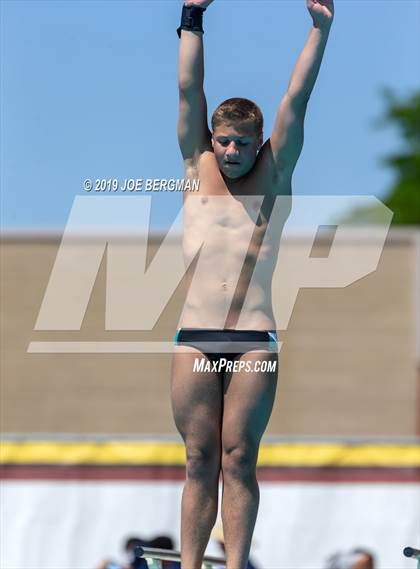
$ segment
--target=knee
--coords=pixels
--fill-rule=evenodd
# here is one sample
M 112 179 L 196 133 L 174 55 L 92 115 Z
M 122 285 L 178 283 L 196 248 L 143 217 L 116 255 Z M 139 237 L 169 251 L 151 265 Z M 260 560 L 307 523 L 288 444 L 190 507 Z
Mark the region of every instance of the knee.
M 187 445 L 186 452 L 186 467 L 187 479 L 202 480 L 207 481 L 218 480 L 220 468 L 220 460 L 219 453 L 216 449 L 196 447 L 197 446 L 189 447 Z
M 253 448 L 252 446 L 240 445 L 229 447 L 223 450 L 222 459 L 222 469 L 224 478 L 241 479 L 247 479 L 254 478 L 256 474 L 256 466 L 258 454 L 258 449 Z

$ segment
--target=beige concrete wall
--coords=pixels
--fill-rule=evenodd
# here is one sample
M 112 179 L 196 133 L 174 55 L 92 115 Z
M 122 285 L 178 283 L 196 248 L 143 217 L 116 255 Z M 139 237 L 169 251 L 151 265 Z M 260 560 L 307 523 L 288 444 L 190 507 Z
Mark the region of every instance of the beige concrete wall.
M 418 390 L 416 342 L 418 328 L 416 233 L 393 231 L 389 236 L 376 272 L 343 289 L 300 289 L 288 329 L 279 333 L 283 342 L 277 398 L 267 433 L 272 435 L 395 436 L 415 435 L 418 430 Z M 1 300 L 2 304 L 1 377 L 1 428 L 3 432 L 50 433 L 175 433 L 169 398 L 170 354 L 32 354 L 26 352 L 30 341 L 69 340 L 150 340 L 150 335 L 143 332 L 104 331 L 105 282 L 105 264 L 103 260 L 81 331 L 34 331 L 35 322 L 59 245 L 59 237 L 21 236 L 5 236 L 2 243 Z M 152 334 L 153 339 L 171 341 L 182 304 L 183 295 L 181 286 L 174 295 Z M 287 244 L 293 249 L 303 246 L 298 238 Z M 151 255 L 156 251 L 158 240 L 151 242 Z M 319 253 L 326 247 L 320 242 Z

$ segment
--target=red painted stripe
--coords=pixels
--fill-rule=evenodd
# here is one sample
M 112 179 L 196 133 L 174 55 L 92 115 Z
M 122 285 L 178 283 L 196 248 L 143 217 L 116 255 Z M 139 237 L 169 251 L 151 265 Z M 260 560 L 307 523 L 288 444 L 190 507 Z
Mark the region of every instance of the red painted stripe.
M 185 466 L 153 466 L 73 465 L 16 465 L 10 464 L 0 466 L 0 480 L 64 480 L 87 481 L 101 480 L 106 481 L 185 481 Z M 319 468 L 297 467 L 262 467 L 257 469 L 257 477 L 260 482 L 313 482 L 336 483 L 413 483 L 420 482 L 420 469 L 412 467 L 401 468 L 355 467 L 323 467 Z
M 171 466 L 138 466 L 88 465 L 15 465 L 12 464 L 0 466 L 0 479 L 7 480 L 82 480 L 102 480 L 106 481 L 127 480 L 135 481 L 139 480 L 158 481 L 171 481 L 184 480 L 185 476 L 185 467 Z
M 275 482 L 279 481 L 284 482 L 297 482 L 354 483 L 411 483 L 420 482 L 420 469 L 409 467 L 398 468 L 394 467 L 332 467 L 312 468 L 308 467 L 296 468 L 262 468 L 258 469 L 257 474 L 258 480 L 266 482 Z

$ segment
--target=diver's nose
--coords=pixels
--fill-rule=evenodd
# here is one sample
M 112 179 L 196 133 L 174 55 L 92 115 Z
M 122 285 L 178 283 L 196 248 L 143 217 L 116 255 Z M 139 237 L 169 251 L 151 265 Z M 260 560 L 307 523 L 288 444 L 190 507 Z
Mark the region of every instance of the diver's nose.
M 239 153 L 238 148 L 236 145 L 235 141 L 231 141 L 228 147 L 227 146 L 226 154 L 228 158 L 238 156 Z

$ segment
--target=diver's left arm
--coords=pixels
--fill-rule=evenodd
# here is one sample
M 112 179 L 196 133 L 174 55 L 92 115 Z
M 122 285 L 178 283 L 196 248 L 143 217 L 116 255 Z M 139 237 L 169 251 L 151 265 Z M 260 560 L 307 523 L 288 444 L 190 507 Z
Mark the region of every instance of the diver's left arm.
M 310 32 L 306 43 L 299 57 L 291 77 L 287 91 L 282 100 L 278 109 L 273 130 L 270 139 L 271 148 L 274 159 L 279 169 L 292 173 L 303 147 L 304 133 L 304 121 L 307 105 L 318 75 L 328 38 L 334 14 L 333 0 L 306 0 L 307 6 L 313 21 L 313 26 Z

